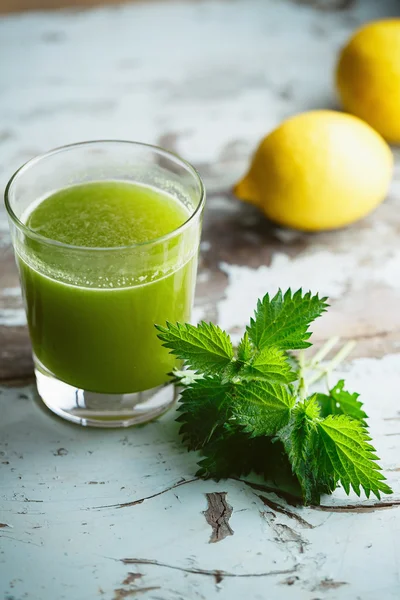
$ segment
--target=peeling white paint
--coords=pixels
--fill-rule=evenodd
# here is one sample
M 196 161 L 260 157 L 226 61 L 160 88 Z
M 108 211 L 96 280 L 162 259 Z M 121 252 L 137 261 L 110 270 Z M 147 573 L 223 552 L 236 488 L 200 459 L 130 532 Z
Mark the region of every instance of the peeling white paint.
M 286 244 L 290 244 L 295 242 L 301 239 L 305 235 L 300 231 L 290 229 L 280 228 L 276 228 L 274 231 L 275 236 L 282 242 Z
M 258 492 L 237 481 L 193 481 L 198 455 L 185 451 L 178 439 L 174 411 L 148 426 L 127 431 L 86 432 L 60 422 L 28 399 L 32 388 L 0 388 L 0 428 L 1 472 L 3 522 L 14 526 L 0 531 L 5 560 L 0 563 L 0 595 L 49 600 L 65 595 L 70 598 L 116 597 L 147 586 L 157 588 L 148 595 L 163 600 L 214 598 L 221 600 L 280 598 L 287 600 L 355 600 L 399 600 L 399 508 L 356 514 L 294 509 L 315 528 L 303 528 L 297 520 L 279 512 L 269 521 Z M 139 3 L 93 10 L 11 15 L 0 19 L 0 40 L 7 52 L 0 53 L 1 72 L 7 84 L 0 97 L 0 107 L 7 118 L 0 133 L 0 182 L 4 186 L 11 173 L 33 155 L 62 144 L 100 137 L 134 139 L 166 145 L 204 168 L 207 189 L 225 190 L 242 175 L 257 141 L 288 114 L 333 104 L 332 70 L 339 47 L 358 23 L 398 12 L 398 0 L 354 2 L 349 10 L 328 11 L 277 0 L 252 0 L 187 2 Z M 259 296 L 278 287 L 309 287 L 339 300 L 356 287 L 362 298 L 374 283 L 398 290 L 396 212 L 383 205 L 365 228 L 318 237 L 280 230 L 274 235 L 287 245 L 303 241 L 314 249 L 294 259 L 277 253 L 269 266 L 254 269 L 224 264 L 229 279 L 226 299 L 219 304 L 220 323 L 225 327 L 244 326 Z M 350 389 L 361 392 L 382 466 L 396 492 L 389 500 L 399 499 L 399 424 L 400 354 L 377 360 L 359 360 L 342 369 Z M 226 490 L 233 512 L 231 523 L 235 534 L 221 543 L 208 544 L 210 529 L 204 518 L 205 493 Z M 218 196 L 209 200 L 210 218 L 241 220 L 242 207 L 236 200 Z M 220 569 L 239 575 L 271 571 L 267 577 L 225 577 L 216 585 L 216 577 L 187 573 L 187 568 Z M 22 309 L 0 312 L 7 325 L 26 323 Z M 250 228 L 264 217 L 249 209 L 240 224 Z M 9 244 L 4 210 L 0 209 L 0 244 Z M 130 586 L 123 584 L 127 575 L 138 570 L 144 578 Z M 335 505 L 349 502 L 341 491 L 323 502 Z M 149 560 L 140 566 L 121 564 L 123 556 Z M 193 322 L 205 318 L 207 304 L 194 308 Z M 397 166 L 392 198 L 399 192 L 400 172 Z M 295 535 L 304 539 L 304 552 L 299 554 Z M 392 294 L 388 321 L 396 307 L 396 294 Z M 279 529 L 294 532 L 291 538 L 279 538 Z M 151 560 L 171 564 L 172 569 L 151 565 Z M 138 504 L 119 509 L 120 504 L 140 499 Z M 319 241 L 336 251 L 323 253 Z M 52 577 L 41 578 L 44 563 Z M 184 478 L 190 483 L 168 489 Z M 352 496 L 355 505 L 365 501 Z
M 206 313 L 205 307 L 203 306 L 195 306 L 192 310 L 191 320 L 189 321 L 193 324 L 197 324 L 202 320 L 204 320 Z
M 5 211 L 5 210 L 0 204 L 0 233 L 9 232 L 9 228 L 7 219 Z
M 225 329 L 229 329 L 247 324 L 249 317 L 253 312 L 258 298 L 263 296 L 268 292 L 274 294 L 279 287 L 285 290 L 290 287 L 293 291 L 301 288 L 305 291 L 311 290 L 333 298 L 340 297 L 345 291 L 347 282 L 357 264 L 357 258 L 353 255 L 341 256 L 326 251 L 303 255 L 293 259 L 282 253 L 275 253 L 269 267 L 263 265 L 256 269 L 245 266 L 233 265 L 223 263 L 219 266 L 228 276 L 228 285 L 225 292 L 225 298 L 218 304 L 219 325 Z
M 211 245 L 210 241 L 202 241 L 200 244 L 200 249 L 202 252 L 206 252 L 210 250 L 211 249 Z
M 228 283 L 225 293 L 225 298 L 218 304 L 219 325 L 226 329 L 245 326 L 255 307 L 257 300 L 268 292 L 274 294 L 278 288 L 285 290 L 290 287 L 294 291 L 300 288 L 327 296 L 331 299 L 339 299 L 351 290 L 357 291 L 365 289 L 368 294 L 368 286 L 375 284 L 383 284 L 395 290 L 400 290 L 400 251 L 386 253 L 384 249 L 356 248 L 348 253 L 323 250 L 311 250 L 292 258 L 282 253 L 275 253 L 269 266 L 263 265 L 255 269 L 247 266 L 220 263 L 221 270 L 228 275 Z
M 21 289 L 18 285 L 18 287 L 6 288 L 0 290 L 0 294 L 4 297 L 13 297 L 13 298 L 22 296 L 21 295 Z
M 208 270 L 204 270 L 198 274 L 197 281 L 199 283 L 205 283 L 210 280 L 211 272 Z
M 222 195 L 218 196 L 212 198 L 207 205 L 209 211 L 213 210 L 224 211 L 224 213 L 234 213 L 238 211 L 240 207 L 240 203 L 232 201 L 232 198 L 228 198 Z
M 0 248 L 5 248 L 9 247 L 11 242 L 10 237 L 8 230 L 8 226 L 5 217 L 6 216 L 2 214 L 1 206 L 0 209 Z
M 193 480 L 198 456 L 185 450 L 178 441 L 176 413 L 172 411 L 159 420 L 144 427 L 125 431 L 85 432 L 78 428 L 64 425 L 30 400 L 32 388 L 0 388 L 0 449 L 6 465 L 2 465 L 2 522 L 13 525 L 12 531 L 3 530 L 0 534 L 6 560 L 0 563 L 0 589 L 8 590 L 9 581 L 16 581 L 12 594 L 27 589 L 34 600 L 49 600 L 60 597 L 59 590 L 68 587 L 68 598 L 95 598 L 100 586 L 107 598 L 114 598 L 114 588 L 132 589 L 122 584 L 129 572 L 138 570 L 143 576 L 143 586 L 160 587 L 150 597 L 174 600 L 178 598 L 220 598 L 224 600 L 279 598 L 283 600 L 353 600 L 358 597 L 367 600 L 398 600 L 398 572 L 399 506 L 373 512 L 343 513 L 291 507 L 273 494 L 259 492 L 236 480 L 212 481 Z M 399 500 L 399 466 L 400 446 L 399 423 L 400 354 L 380 359 L 360 359 L 348 364 L 336 377 L 345 377 L 348 390 L 359 392 L 370 421 L 372 435 L 383 472 L 396 493 L 381 500 L 388 503 Z M 205 493 L 227 491 L 227 501 L 234 508 L 230 523 L 235 534 L 216 544 L 209 544 L 210 530 L 202 512 L 207 508 Z M 188 568 L 217 569 L 236 574 L 273 572 L 265 577 L 223 577 L 216 592 L 215 578 L 184 572 Z M 342 489 L 323 499 L 323 504 L 337 508 L 350 504 L 366 506 L 377 500 L 346 496 Z M 27 577 L 20 565 L 27 562 L 39 571 L 44 563 L 52 566 L 55 578 L 44 582 L 40 576 Z M 259 495 L 264 495 L 287 512 L 272 511 L 262 503 Z M 144 559 L 145 565 L 124 565 L 117 560 L 128 557 Z M 151 566 L 151 561 L 158 561 L 176 568 Z M 80 574 L 78 579 L 71 578 L 71 568 Z M 329 588 L 329 581 L 337 582 L 337 588 Z
M 380 265 L 374 266 L 372 270 L 364 269 L 364 279 L 370 278 L 377 282 L 383 283 L 389 287 L 400 290 L 400 250 L 392 255 L 387 261 Z
M 27 324 L 25 310 L 18 308 L 13 309 L 9 308 L 0 309 L 0 325 L 12 327 L 23 326 Z

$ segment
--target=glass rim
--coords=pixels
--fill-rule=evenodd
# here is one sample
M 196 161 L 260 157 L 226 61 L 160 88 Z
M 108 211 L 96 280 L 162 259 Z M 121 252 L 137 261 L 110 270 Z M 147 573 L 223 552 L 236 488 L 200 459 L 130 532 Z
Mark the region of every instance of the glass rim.
M 191 223 L 203 210 L 206 196 L 205 189 L 201 176 L 195 168 L 190 163 L 174 152 L 165 149 L 159 146 L 136 141 L 115 139 L 98 139 L 72 143 L 57 147 L 49 151 L 40 154 L 27 161 L 16 170 L 7 183 L 4 194 L 4 202 L 8 215 L 17 228 L 36 241 L 71 250 L 88 251 L 96 251 L 105 252 L 126 250 L 149 246 L 164 242 L 178 235 L 187 229 Z M 26 225 L 18 218 L 10 204 L 10 191 L 17 178 L 30 168 L 42 160 L 65 150 L 88 145 L 95 145 L 97 144 L 124 144 L 143 148 L 154 151 L 166 157 L 177 161 L 189 171 L 193 178 L 199 185 L 200 199 L 198 204 L 193 212 L 180 226 L 168 233 L 153 239 L 121 246 L 107 247 L 92 247 L 69 244 L 52 239 L 35 232 Z

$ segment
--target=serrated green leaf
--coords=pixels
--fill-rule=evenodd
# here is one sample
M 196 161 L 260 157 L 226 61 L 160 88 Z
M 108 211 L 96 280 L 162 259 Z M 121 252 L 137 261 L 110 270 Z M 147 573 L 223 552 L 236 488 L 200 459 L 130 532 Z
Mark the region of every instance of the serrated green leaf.
M 366 431 L 365 414 L 357 395 L 346 392 L 342 379 L 327 396 L 317 395 L 296 404 L 296 387 L 289 385 L 299 374 L 299 367 L 287 351 L 309 347 L 309 324 L 326 309 L 325 299 L 288 290 L 283 297 L 281 290 L 271 301 L 268 294 L 258 303 L 256 312 L 235 354 L 229 336 L 215 325 L 203 323 L 197 326 L 167 323 L 166 327 L 157 326 L 158 334 L 164 345 L 191 370 L 174 370 L 174 382 L 185 384 L 179 407 L 180 433 L 189 449 L 199 449 L 204 457 L 199 464 L 201 476 L 218 478 L 246 474 L 253 470 L 270 479 L 273 474 L 278 486 L 284 486 L 277 475 L 290 469 L 289 480 L 300 485 L 305 504 L 318 504 L 322 493 L 331 493 L 340 481 L 347 494 L 352 487 L 359 495 L 361 487 L 368 497 L 372 491 L 379 499 L 381 492 L 392 493 L 376 462 L 377 458 Z
M 358 399 L 360 394 L 347 392 L 344 388 L 345 383 L 344 380 L 340 380 L 330 391 L 329 395 L 318 394 L 317 398 L 321 409 L 321 416 L 326 417 L 329 415 L 336 415 L 345 414 L 361 422 L 366 425 L 367 414 L 362 409 L 363 404 Z
M 321 412 L 321 416 L 325 418 L 329 415 L 338 414 L 335 401 L 333 397 L 329 395 L 321 393 L 317 393 L 316 398 Z
M 272 347 L 267 347 L 257 352 L 251 360 L 240 369 L 237 375 L 248 381 L 255 380 L 264 380 L 274 382 L 290 383 L 296 379 L 296 374 L 292 371 L 288 362 L 286 353 L 278 348 Z
M 374 447 L 368 443 L 371 439 L 361 423 L 345 415 L 335 416 L 331 415 L 317 423 L 318 431 L 324 453 L 322 467 L 325 472 L 330 470 L 335 474 L 347 493 L 353 488 L 356 494 L 360 496 L 360 485 L 368 498 L 371 492 L 380 499 L 380 492 L 392 493 L 390 487 L 383 482 L 386 478 L 382 475 L 380 466 L 374 461 L 378 460 Z
M 263 437 L 252 438 L 239 427 L 227 423 L 218 437 L 214 437 L 212 441 L 201 450 L 202 458 L 199 462 L 199 469 L 196 475 L 205 478 L 212 478 L 218 480 L 230 477 L 246 476 L 252 471 L 261 475 L 278 489 L 282 489 L 295 496 L 301 496 L 297 479 L 293 477 L 288 459 L 283 446 L 279 441 L 275 441 L 270 437 Z
M 222 375 L 221 376 L 221 382 L 224 384 L 232 382 L 234 382 L 238 376 L 241 367 L 241 363 L 237 360 L 234 358 L 226 367 L 223 371 Z
M 298 479 L 302 490 L 304 504 L 319 504 L 321 493 L 330 493 L 336 488 L 336 480 L 332 474 L 323 472 L 319 467 L 318 438 L 316 430 L 316 423 L 319 418 L 319 408 L 315 396 L 298 403 L 293 410 L 290 421 L 286 427 L 279 431 L 278 436 L 285 448 L 294 473 Z
M 253 468 L 253 455 L 250 437 L 242 432 L 240 428 L 225 424 L 218 432 L 216 436 L 202 448 L 201 453 L 203 458 L 198 463 L 199 469 L 195 475 L 205 478 L 212 478 L 218 480 L 230 477 L 248 475 Z
M 286 351 L 286 354 L 287 360 L 291 368 L 295 373 L 298 377 L 300 366 L 299 357 L 290 352 Z
M 306 348 L 311 345 L 308 341 L 311 334 L 308 330 L 310 324 L 326 310 L 326 298 L 319 299 L 318 295 L 312 296 L 310 291 L 303 295 L 301 289 L 294 294 L 289 290 L 283 295 L 280 289 L 272 300 L 267 293 L 263 299 L 258 301 L 255 316 L 251 320 L 247 330 L 250 339 L 256 348 L 261 349 L 272 345 L 284 350 L 290 350 Z
M 289 392 L 286 386 L 275 383 L 271 383 L 264 381 L 251 381 L 251 382 L 235 386 L 234 389 L 232 405 L 232 419 L 253 437 L 258 436 L 269 436 L 274 435 L 277 431 L 288 423 L 290 416 L 291 410 L 295 403 L 295 399 Z
M 255 352 L 253 347 L 249 339 L 248 333 L 246 331 L 238 346 L 237 351 L 238 362 L 239 361 L 243 363 L 249 362 Z
M 163 342 L 163 346 L 167 348 L 179 359 L 184 360 L 186 365 L 190 368 L 198 372 L 208 375 L 221 374 L 234 357 L 233 347 L 229 336 L 217 326 L 211 323 L 202 322 L 196 326 L 178 323 L 174 325 L 168 322 L 166 327 L 156 326 L 159 339 Z
M 219 428 L 225 423 L 228 417 L 228 410 L 231 403 L 231 386 L 221 384 L 220 380 L 210 377 L 196 380 L 183 390 L 180 397 L 179 405 L 177 410 L 181 413 L 176 421 L 181 422 L 180 432 L 184 442 L 192 451 L 200 448 L 210 441 Z

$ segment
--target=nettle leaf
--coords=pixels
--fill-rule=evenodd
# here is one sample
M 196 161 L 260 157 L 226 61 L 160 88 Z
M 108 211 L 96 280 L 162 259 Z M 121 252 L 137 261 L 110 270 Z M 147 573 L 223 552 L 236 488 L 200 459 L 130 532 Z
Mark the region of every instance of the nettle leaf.
M 321 410 L 321 416 L 326 417 L 329 415 L 336 415 L 345 414 L 357 420 L 366 425 L 365 419 L 369 418 L 362 408 L 363 403 L 358 400 L 360 394 L 347 392 L 344 388 L 345 383 L 344 380 L 340 380 L 330 391 L 329 395 L 318 394 L 318 400 Z
M 310 324 L 327 309 L 326 297 L 320 299 L 318 295 L 312 296 L 310 291 L 303 296 L 301 288 L 294 295 L 290 289 L 283 295 L 281 290 L 271 299 L 267 293 L 262 300 L 258 300 L 255 316 L 251 320 L 247 330 L 250 339 L 256 348 L 260 349 L 270 346 L 275 346 L 281 349 L 290 350 L 307 348 L 311 345 L 308 341 L 311 334 L 308 330 Z
M 248 333 L 246 331 L 238 346 L 237 351 L 237 356 L 239 361 L 243 363 L 250 361 L 255 351 L 249 339 Z
M 315 395 L 297 404 L 292 412 L 291 418 L 287 426 L 278 432 L 278 438 L 283 444 L 288 456 L 294 474 L 297 478 L 301 487 L 304 504 L 320 504 L 321 493 L 332 493 L 336 487 L 337 482 L 332 469 L 326 472 L 320 468 L 320 457 L 317 428 L 317 423 L 320 417 L 320 411 Z
M 234 353 L 232 344 L 229 335 L 214 324 L 202 322 L 196 326 L 178 323 L 174 325 L 168 322 L 165 328 L 156 324 L 159 339 L 163 342 L 163 346 L 167 348 L 178 358 L 185 361 L 185 364 L 190 368 L 204 374 L 219 374 L 224 370 L 234 357 Z
M 375 453 L 374 447 L 369 444 L 370 438 L 364 426 L 359 422 L 345 415 L 335 416 L 331 415 L 318 423 L 318 431 L 321 442 L 321 447 L 324 451 L 322 457 L 323 461 L 321 467 L 326 472 L 330 470 L 335 474 L 348 495 L 351 486 L 357 495 L 360 495 L 360 485 L 368 498 L 371 492 L 379 499 L 381 491 L 387 494 L 393 493 L 391 488 L 383 482 L 386 478 L 382 475 L 380 466 L 374 461 L 379 460 Z
M 290 465 L 283 446 L 280 442 L 266 436 L 256 437 L 251 437 L 239 427 L 227 423 L 218 437 L 214 437 L 212 441 L 201 450 L 202 457 L 199 463 L 199 469 L 196 475 L 205 478 L 212 478 L 218 480 L 225 478 L 247 476 L 251 471 L 261 475 L 275 487 L 300 499 L 301 493 L 297 480 L 292 474 Z
M 271 383 L 264 381 L 252 381 L 247 383 L 234 386 L 234 397 L 232 403 L 232 419 L 248 433 L 252 436 L 274 435 L 278 430 L 288 423 L 290 416 L 291 410 L 295 403 L 295 398 L 291 394 L 286 386 L 275 383 Z
M 292 371 L 287 359 L 286 352 L 274 347 L 267 347 L 257 352 L 251 360 L 240 369 L 238 375 L 247 381 L 254 380 L 263 380 L 287 383 L 293 382 L 296 378 L 296 373 Z
M 195 475 L 205 478 L 212 478 L 218 480 L 235 476 L 239 476 L 248 475 L 253 468 L 253 451 L 250 436 L 242 431 L 239 427 L 226 423 L 218 432 L 209 443 L 207 443 L 201 450 L 202 458 L 198 463 L 199 469 Z
M 228 417 L 228 410 L 231 403 L 231 398 L 230 394 L 232 386 L 229 384 L 223 385 L 218 378 L 207 377 L 193 382 L 190 386 L 184 388 L 181 394 L 179 406 L 177 410 L 181 413 L 176 421 L 181 423 L 180 431 L 183 441 L 189 449 L 196 450 L 202 447 L 211 440 L 218 428 L 224 425 Z
M 309 324 L 327 309 L 326 299 L 299 291 L 293 294 L 290 289 L 283 295 L 280 290 L 271 300 L 268 294 L 258 302 L 255 314 L 235 353 L 229 336 L 217 326 L 203 322 L 197 325 L 167 323 L 166 327 L 157 326 L 158 336 L 166 348 L 185 364 L 186 369 L 173 371 L 173 381 L 184 386 L 178 410 L 181 436 L 189 449 L 200 450 L 203 457 L 199 464 L 199 476 L 218 478 L 257 472 L 274 481 L 281 490 L 287 485 L 302 493 L 304 504 L 319 504 L 321 494 L 333 492 L 340 482 L 348 494 L 351 488 L 359 495 L 362 488 L 366 495 L 392 492 L 381 472 L 365 423 L 366 415 L 357 394 L 346 392 L 342 379 L 327 395 L 317 394 L 301 402 L 298 397 L 298 386 L 289 385 L 302 374 L 301 366 L 288 351 L 309 347 Z
M 286 357 L 288 362 L 292 369 L 295 373 L 297 378 L 301 367 L 300 366 L 300 364 L 299 357 L 290 352 L 286 351 Z
M 307 454 L 307 446 L 311 439 L 312 434 L 315 432 L 315 423 L 319 416 L 319 409 L 314 396 L 304 401 L 297 404 L 293 410 L 290 422 L 288 428 L 280 436 L 282 440 L 288 443 L 287 449 L 292 465 L 296 466 L 297 461 L 306 458 Z

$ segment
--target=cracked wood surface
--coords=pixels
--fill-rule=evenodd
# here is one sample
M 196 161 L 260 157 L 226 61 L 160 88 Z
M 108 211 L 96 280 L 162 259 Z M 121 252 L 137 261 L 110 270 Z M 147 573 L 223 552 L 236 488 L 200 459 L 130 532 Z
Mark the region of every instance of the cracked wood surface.
M 150 600 L 226 600 L 278 598 L 285 600 L 392 600 L 400 598 L 400 411 L 398 401 L 400 382 L 400 247 L 400 154 L 396 151 L 396 173 L 389 197 L 374 214 L 353 227 L 341 231 L 310 235 L 274 228 L 254 208 L 238 202 L 229 191 L 243 172 L 259 137 L 288 115 L 311 108 L 336 106 L 331 75 L 337 51 L 356 25 L 374 18 L 400 15 L 398 0 L 352 2 L 331 0 L 226 0 L 187 2 L 149 2 L 110 8 L 10 16 L 0 18 L 0 62 L 4 86 L 0 95 L 0 177 L 3 187 L 12 172 L 33 155 L 62 144 L 99 137 L 136 139 L 166 146 L 190 159 L 202 173 L 208 192 L 194 319 L 211 318 L 238 338 L 259 295 L 279 287 L 308 287 L 330 297 L 331 309 L 315 328 L 314 341 L 318 344 L 333 334 L 358 340 L 357 348 L 341 373 L 350 388 L 361 392 L 382 466 L 395 493 L 379 501 L 348 498 L 339 490 L 321 506 L 303 509 L 289 496 L 279 496 L 261 480 L 202 481 L 196 478 L 196 456 L 180 445 L 174 411 L 144 428 L 110 432 L 82 430 L 52 417 L 38 402 L 32 383 L 32 363 L 17 275 L 10 246 L 4 210 L 0 208 L 0 454 L 0 593 L 8 600 L 83 600 L 140 597 Z M 206 498 L 222 498 L 233 509 L 228 521 L 233 533 L 210 545 L 210 525 L 205 518 Z M 218 528 L 218 510 L 215 506 L 209 518 Z
M 222 600 L 265 597 L 308 600 L 312 597 L 374 600 L 378 597 L 393 599 L 398 598 L 398 543 L 400 531 L 399 459 L 400 437 L 385 435 L 398 430 L 398 409 L 397 396 L 400 368 L 399 355 L 393 355 L 380 359 L 356 359 L 337 375 L 345 376 L 351 387 L 360 391 L 371 419 L 371 428 L 384 470 L 396 494 L 381 501 L 347 498 L 342 491 L 323 499 L 323 506 L 304 508 L 286 503 L 259 480 L 214 482 L 195 479 L 196 455 L 188 452 L 179 442 L 174 411 L 143 428 L 120 431 L 83 430 L 63 422 L 49 414 L 36 398 L 33 386 L 1 389 L 0 400 L 2 419 L 0 425 L 1 521 L 0 544 L 0 587 L 5 594 L 19 600 L 26 590 L 34 600 L 50 600 L 63 597 L 81 600 L 102 597 L 113 599 L 116 590 L 142 589 L 144 598 L 169 600 L 213 597 L 217 593 Z M 229 523 L 234 533 L 217 543 L 210 544 L 210 527 L 204 515 L 206 494 L 220 494 L 226 491 L 226 502 L 233 508 Z
M 212 533 L 209 541 L 212 543 L 218 542 L 224 539 L 228 536 L 235 534 L 229 524 L 229 520 L 232 514 L 232 508 L 228 503 L 226 499 L 226 492 L 215 492 L 213 493 L 207 493 L 206 495 L 208 506 L 207 511 L 204 511 L 205 518 L 212 529 Z

